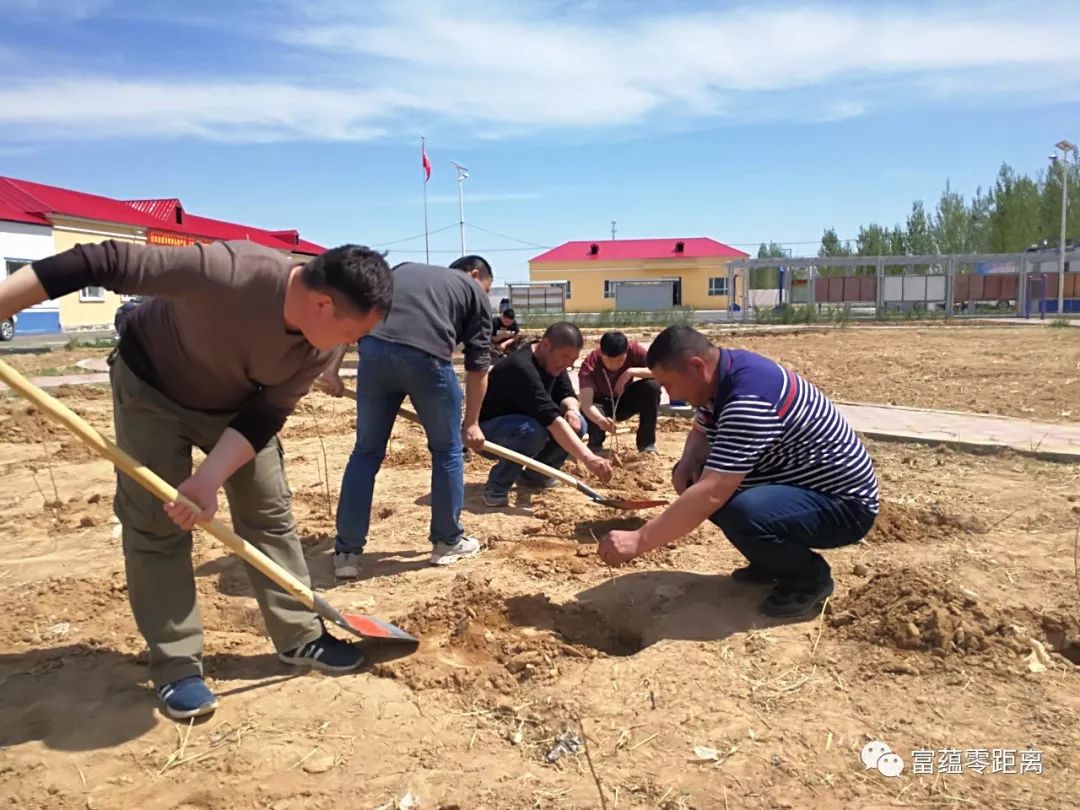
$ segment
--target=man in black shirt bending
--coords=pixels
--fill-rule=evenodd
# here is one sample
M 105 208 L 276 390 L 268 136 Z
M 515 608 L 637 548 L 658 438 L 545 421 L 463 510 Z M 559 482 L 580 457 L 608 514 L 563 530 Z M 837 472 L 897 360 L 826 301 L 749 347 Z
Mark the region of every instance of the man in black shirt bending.
M 492 327 L 491 346 L 493 354 L 502 356 L 513 350 L 520 336 L 520 328 L 516 320 L 514 309 L 508 307 L 499 314 L 492 317 Z
M 587 434 L 587 424 L 580 411 L 580 405 L 567 371 L 579 357 L 583 347 L 583 336 L 576 325 L 563 321 L 549 326 L 541 340 L 522 347 L 494 365 L 488 376 L 488 386 L 480 414 L 480 428 L 487 439 L 552 467 L 559 468 L 570 454 L 582 462 L 592 474 L 604 482 L 610 481 L 611 463 L 595 454 L 580 440 Z M 536 488 L 548 488 L 557 484 L 506 460 L 499 460 L 492 469 L 486 483 L 483 500 L 488 507 L 508 506 L 508 492 L 516 482 Z

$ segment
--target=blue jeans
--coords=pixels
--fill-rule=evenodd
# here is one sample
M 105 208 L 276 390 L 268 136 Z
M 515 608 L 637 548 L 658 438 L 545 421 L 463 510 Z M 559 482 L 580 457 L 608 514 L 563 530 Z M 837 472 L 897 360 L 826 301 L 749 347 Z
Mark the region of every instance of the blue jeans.
M 865 537 L 875 522 L 876 514 L 857 502 L 798 487 L 768 484 L 750 487 L 737 493 L 710 518 L 754 567 L 774 576 L 780 584 L 793 588 L 815 588 L 831 579 L 831 570 L 824 558 L 811 549 L 827 549 L 853 544 Z
M 429 539 L 433 542 L 456 542 L 465 534 L 459 521 L 464 499 L 464 466 L 460 428 L 463 394 L 451 363 L 414 348 L 366 336 L 359 342 L 360 359 L 358 368 L 356 442 L 344 472 L 336 519 L 337 536 L 335 551 L 360 553 L 367 542 L 375 479 L 384 457 L 398 409 L 408 394 L 425 431 L 431 456 L 431 518 Z
M 480 426 L 488 441 L 534 459 L 551 467 L 560 468 L 568 457 L 568 453 L 558 444 L 547 429 L 533 417 L 525 415 L 510 414 L 483 421 Z M 524 467 L 504 459 L 498 459 L 489 474 L 484 491 L 490 495 L 500 496 L 507 494 L 520 476 L 529 483 L 540 484 L 545 478 L 531 471 L 523 471 Z M 582 439 L 587 435 L 588 427 L 587 421 L 582 417 L 579 435 Z M 482 454 L 488 458 L 495 458 L 487 454 Z

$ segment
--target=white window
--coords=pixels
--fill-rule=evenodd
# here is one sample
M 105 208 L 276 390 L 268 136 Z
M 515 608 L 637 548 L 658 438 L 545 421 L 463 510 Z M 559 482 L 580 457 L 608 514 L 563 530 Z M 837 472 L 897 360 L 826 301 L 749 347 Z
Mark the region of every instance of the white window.
M 11 275 L 23 267 L 31 263 L 29 260 L 13 259 L 5 259 L 6 275 Z
M 708 296 L 724 296 L 728 295 L 728 280 L 726 276 L 723 277 L 710 277 L 708 285 Z
M 563 284 L 565 291 L 565 299 L 568 300 L 571 298 L 571 282 L 566 280 Z
M 106 293 L 105 288 L 100 286 L 92 286 L 90 287 L 82 288 L 79 293 L 79 300 L 82 302 L 104 302 Z
M 608 299 L 615 298 L 615 286 L 616 282 L 609 280 L 604 280 L 603 298 Z

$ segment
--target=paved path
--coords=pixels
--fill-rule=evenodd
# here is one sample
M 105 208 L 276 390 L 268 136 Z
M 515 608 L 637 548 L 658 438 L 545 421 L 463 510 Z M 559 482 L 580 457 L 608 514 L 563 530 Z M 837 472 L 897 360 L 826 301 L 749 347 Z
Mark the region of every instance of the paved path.
M 1080 463 L 1080 426 L 1070 423 L 1044 423 L 1008 417 L 949 411 L 928 410 L 872 404 L 839 402 L 838 407 L 855 430 L 865 437 L 931 443 L 945 443 L 973 449 L 997 449 L 1006 447 L 1023 454 L 1048 459 Z
M 1042 458 L 1080 463 L 1080 426 L 1069 423 L 1045 423 L 1007 417 L 950 411 L 926 410 L 866 403 L 838 402 L 838 406 L 853 428 L 865 437 L 936 444 L 941 443 L 975 449 L 992 449 L 1009 448 L 1019 453 Z M 110 379 L 106 373 L 89 373 L 77 375 L 32 377 L 30 381 L 41 388 L 51 388 L 63 385 L 108 384 Z M 355 377 L 355 369 L 344 368 L 342 377 Z M 662 399 L 667 403 L 666 392 Z M 0 390 L 7 388 L 0 383 Z

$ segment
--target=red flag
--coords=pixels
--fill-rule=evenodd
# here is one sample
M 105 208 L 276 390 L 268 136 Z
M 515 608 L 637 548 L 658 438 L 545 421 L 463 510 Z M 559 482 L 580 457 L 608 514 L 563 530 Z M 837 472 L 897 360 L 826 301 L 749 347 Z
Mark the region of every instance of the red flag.
M 426 152 L 426 148 L 422 145 L 422 164 L 425 174 L 425 182 L 429 181 L 431 174 L 431 164 Z

